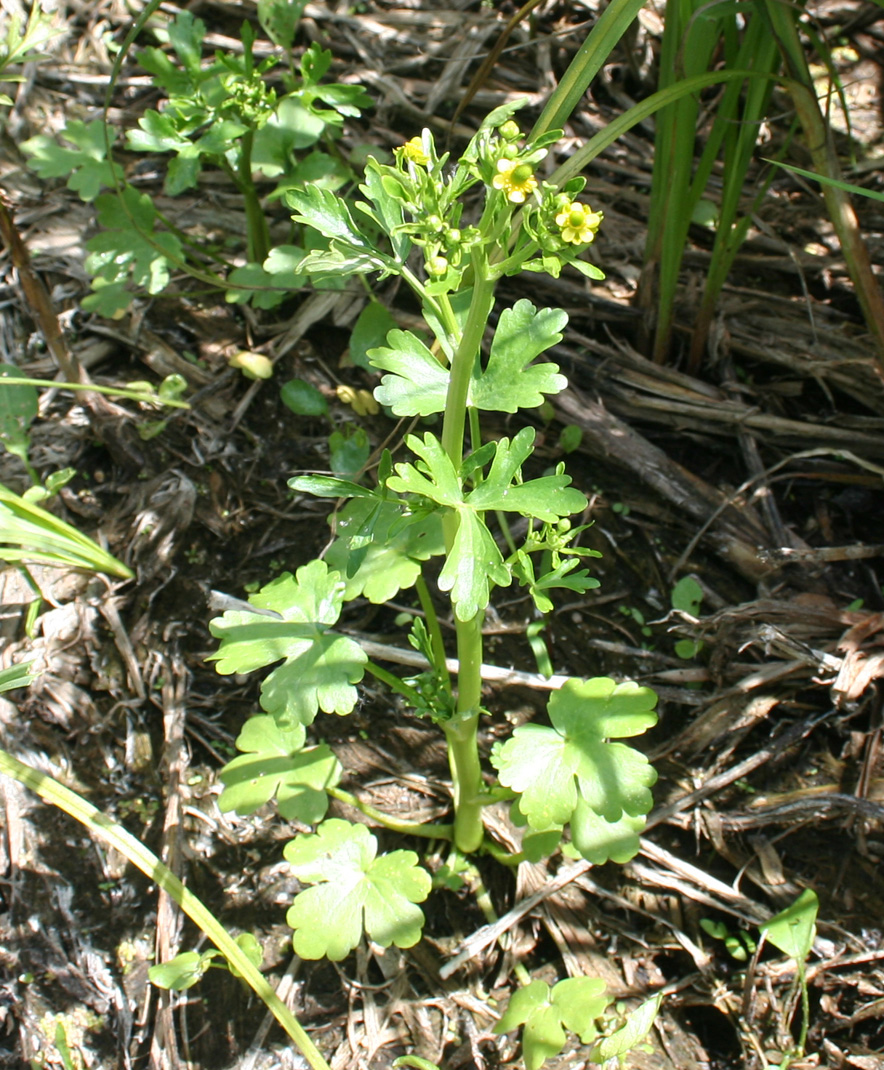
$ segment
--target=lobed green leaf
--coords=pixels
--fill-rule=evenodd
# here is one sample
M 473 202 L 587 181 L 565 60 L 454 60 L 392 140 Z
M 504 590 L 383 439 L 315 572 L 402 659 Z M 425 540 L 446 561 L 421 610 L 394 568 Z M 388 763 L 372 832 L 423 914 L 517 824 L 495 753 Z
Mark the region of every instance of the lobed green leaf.
M 287 915 L 288 924 L 294 931 L 293 942 L 296 953 L 307 959 L 329 958 L 338 962 L 358 945 L 364 933 L 382 946 L 410 947 L 418 941 L 424 921 L 423 913 L 417 905 L 425 899 L 431 888 L 431 876 L 417 865 L 417 855 L 411 851 L 399 850 L 377 857 L 377 841 L 365 825 L 355 825 L 336 818 L 322 823 L 314 834 L 300 835 L 285 846 L 284 854 L 299 881 L 313 885 L 297 895 Z
M 271 716 L 259 715 L 248 720 L 236 741 L 237 748 L 244 753 L 225 765 L 219 775 L 225 787 L 218 800 L 219 809 L 223 812 L 233 810 L 242 815 L 250 814 L 275 797 L 281 817 L 315 825 L 324 818 L 328 804 L 326 788 L 336 786 L 340 779 L 341 768 L 333 752 L 324 744 L 304 750 L 305 730 L 300 723 L 289 729 L 282 729 Z
M 541 831 L 570 823 L 574 842 L 580 852 L 598 865 L 610 858 L 624 862 L 638 850 L 638 833 L 652 804 L 650 789 L 657 777 L 646 757 L 626 745 L 607 741 L 612 737 L 634 736 L 656 723 L 654 691 L 631 683 L 618 684 L 606 677 L 589 680 L 570 680 L 550 697 L 549 712 L 552 727 L 531 724 L 518 727 L 511 738 L 493 751 L 492 762 L 498 770 L 501 783 L 519 793 L 518 807 L 533 829 Z
M 329 629 L 338 619 L 345 588 L 339 572 L 329 571 L 324 561 L 316 560 L 297 570 L 296 576 L 286 573 L 249 598 L 254 607 L 270 611 L 277 617 L 242 611 L 230 611 L 210 622 L 210 632 L 222 641 L 217 653 L 210 656 L 220 674 L 252 671 L 282 661 L 264 680 L 261 687 L 261 706 L 283 728 L 312 723 L 318 710 L 343 715 L 352 712 L 358 698 L 354 684 L 361 680 L 367 658 L 356 642 Z

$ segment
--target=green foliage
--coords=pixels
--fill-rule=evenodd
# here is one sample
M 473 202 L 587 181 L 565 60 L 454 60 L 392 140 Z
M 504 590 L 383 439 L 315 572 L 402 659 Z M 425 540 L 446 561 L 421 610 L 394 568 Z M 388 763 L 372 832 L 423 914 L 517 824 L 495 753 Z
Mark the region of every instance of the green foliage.
M 182 258 L 182 246 L 177 236 L 167 231 L 156 231 L 157 212 L 148 193 L 139 194 L 133 187 L 126 186 L 120 194 L 100 194 L 96 200 L 98 220 L 104 229 L 85 244 L 89 252 L 85 266 L 90 273 L 103 281 L 107 287 L 123 285 L 128 281 L 154 295 L 163 291 L 168 284 L 173 265 Z M 105 287 L 96 291 L 99 300 L 105 295 Z
M 301 379 L 296 378 L 286 382 L 280 389 L 280 397 L 287 408 L 297 415 L 310 416 L 324 416 L 328 410 L 328 403 L 320 391 L 315 387 Z
M 393 599 L 401 591 L 413 587 L 421 573 L 422 563 L 445 552 L 440 520 L 437 513 L 416 517 L 408 524 L 401 524 L 401 507 L 397 501 L 359 497 L 351 501 L 338 513 L 335 521 L 336 539 L 326 554 L 325 561 L 346 576 L 345 598 L 347 602 L 363 594 L 371 603 L 382 604 Z
M 0 560 L 11 562 L 33 562 L 99 571 L 122 578 L 132 578 L 133 574 L 130 569 L 70 525 L 0 484 Z
M 80 120 L 69 121 L 59 136 L 72 146 L 60 145 L 48 135 L 37 135 L 21 144 L 21 149 L 30 159 L 30 165 L 42 179 L 68 177 L 67 186 L 87 202 L 93 201 L 103 188 L 109 187 L 122 180 L 122 171 L 107 158 L 108 145 L 113 145 L 117 134 L 112 130 L 106 130 L 100 118 L 86 124 Z
M 351 335 L 349 355 L 353 364 L 366 370 L 371 370 L 371 363 L 368 355 L 369 351 L 381 345 L 389 333 L 395 326 L 395 322 L 386 307 L 376 300 L 371 300 L 365 306 L 354 325 Z
M 582 595 L 598 585 L 584 564 L 599 553 L 579 545 L 585 527 L 570 522 L 587 504 L 561 465 L 533 476 L 534 427 L 496 439 L 483 437 L 482 414 L 537 409 L 567 386 L 558 366 L 541 358 L 561 340 L 568 316 L 523 299 L 501 312 L 486 355 L 482 352 L 497 280 L 524 270 L 544 270 L 555 276 L 572 266 L 595 278 L 602 273 L 578 259 L 594 237 L 603 216 L 576 200 L 585 182 L 575 177 L 561 189 L 534 176 L 557 132 L 523 146 L 512 116 L 521 104 L 514 101 L 489 116 L 456 163 L 438 154 L 429 130 L 397 149 L 392 166 L 368 159 L 361 200 L 352 208 L 319 183 L 287 190 L 283 195 L 304 235 L 305 255 L 288 266 L 320 285 L 339 286 L 351 275 L 400 276 L 418 297 L 430 337 L 397 328 L 381 304 L 369 303 L 354 333 L 351 357 L 383 373 L 373 397 L 396 417 L 433 419 L 439 426 L 406 436 L 404 457 L 380 450 L 375 479 L 369 487 L 370 444 L 363 428 L 337 430 L 330 439 L 331 474 L 291 478 L 291 490 L 344 501 L 333 515 L 335 537 L 323 557 L 251 596 L 255 612 L 230 611 L 210 626 L 222 643 L 216 658 L 220 672 L 247 672 L 283 661 L 262 681 L 261 704 L 270 717 L 252 719 L 237 744 L 244 753 L 224 767 L 222 805 L 249 812 L 274 796 L 303 822 L 323 819 L 326 794 L 357 807 L 389 830 L 453 840 L 451 857 L 438 868 L 438 884 L 449 886 L 477 849 L 502 854 L 485 836 L 482 807 L 515 794 L 513 821 L 526 827 L 517 859 L 539 860 L 557 850 L 566 828 L 574 847 L 594 864 L 627 860 L 637 852 L 656 774 L 645 757 L 618 739 L 638 735 L 656 722 L 654 692 L 607 679 L 569 680 L 548 701 L 551 726 L 524 724 L 491 753 L 499 784 L 487 786 L 476 743 L 482 704 L 483 618 L 496 590 L 517 581 L 527 590 L 539 615 L 526 634 L 544 674 L 555 670 L 541 633 L 557 590 Z M 303 889 L 288 912 L 296 952 L 303 957 L 342 959 L 366 937 L 384 946 L 409 947 L 419 939 L 431 880 L 410 851 L 378 855 L 377 842 L 364 826 L 331 819 L 287 845 L 284 853 Z M 414 716 L 429 718 L 444 730 L 452 775 L 453 825 L 425 828 L 383 814 L 333 786 L 340 772 L 329 749 L 304 750 L 304 730 L 317 711 L 349 713 L 363 669 L 390 688 Z M 609 1003 L 600 981 L 580 977 L 550 987 L 538 981 L 515 994 L 499 1028 L 525 1027 L 523 1043 L 528 1070 L 562 1050 L 569 1030 L 611 1059 L 644 1038 L 659 1002 L 653 999 L 605 1036 L 598 1022 Z M 413 587 L 421 608 L 394 607 L 411 625 L 410 642 L 429 665 L 404 679 L 367 659 L 358 645 L 335 630 L 344 602 L 362 598 L 379 605 L 407 597 Z M 444 595 L 453 614 L 458 666 L 455 679 L 431 585 Z M 477 186 L 484 187 L 485 203 L 478 224 L 465 223 L 462 198 Z M 289 391 L 292 408 L 306 410 L 317 400 L 298 384 Z M 412 248 L 423 254 L 423 275 L 413 269 Z
M 562 980 L 552 987 L 538 979 L 516 991 L 511 998 L 506 1011 L 494 1028 L 495 1034 L 507 1033 L 523 1025 L 522 1041 L 523 1057 L 527 1070 L 538 1070 L 545 1060 L 559 1054 L 564 1048 L 567 1038 L 566 1030 L 579 1035 L 582 1044 L 590 1044 L 597 1036 L 595 1020 L 603 1014 L 611 1000 L 603 995 L 605 983 L 596 978 L 579 977 Z
M 329 570 L 324 562 L 316 560 L 298 570 L 294 576 L 287 572 L 248 598 L 257 610 L 270 610 L 272 615 L 232 610 L 210 622 L 210 632 L 221 641 L 218 653 L 211 656 L 220 674 L 249 672 L 282 661 L 262 682 L 261 707 L 272 716 L 281 729 L 310 724 L 320 709 L 327 713 L 349 714 L 358 698 L 354 685 L 362 678 L 366 657 L 356 642 L 330 629 L 338 621 L 345 587 L 339 573 Z
M 213 63 L 203 63 L 205 24 L 185 9 L 157 33 L 166 41 L 172 53 L 151 45 L 136 57 L 166 98 L 160 108 L 146 111 L 126 134 L 126 147 L 133 152 L 168 155 L 164 193 L 174 197 L 197 185 L 206 167 L 223 171 L 242 196 L 247 220 L 247 264 L 231 269 L 226 281 L 205 267 L 206 258 L 190 259 L 188 247 L 171 227 L 162 226 L 149 196 L 128 185 L 123 172 L 109 156 L 118 133 L 98 121 L 72 120 L 61 133 L 62 144 L 42 134 L 21 145 L 41 178 L 67 177 L 67 185 L 87 201 L 97 200 L 99 224 L 106 229 L 88 242 L 87 268 L 94 277 L 94 292 L 83 304 L 90 311 L 113 318 L 125 311 L 133 298 L 128 284 L 155 296 L 168 286 L 172 268 L 188 271 L 203 282 L 224 287 L 229 301 L 251 301 L 258 308 L 271 309 L 283 301 L 287 293 L 304 285 L 305 277 L 290 270 L 305 255 L 302 248 L 270 249 L 268 228 L 255 183 L 255 172 L 279 181 L 278 194 L 299 182 L 330 193 L 348 181 L 351 174 L 338 158 L 316 148 L 318 142 L 339 136 L 346 118 L 358 116 L 371 102 L 361 87 L 319 84 L 331 64 L 331 55 L 314 44 L 307 49 L 298 66 L 299 76 L 287 75 L 288 91 L 279 96 L 267 79 L 279 58 L 255 59 L 255 32 L 249 22 L 242 24 L 242 54 L 216 52 Z M 274 0 L 260 4 L 259 19 L 274 42 L 289 50 L 304 4 Z M 305 148 L 314 150 L 301 160 L 298 156 Z
M 512 308 L 503 311 L 494 336 L 486 368 L 475 375 L 468 396 L 468 403 L 477 409 L 514 413 L 521 408 L 535 408 L 542 404 L 545 394 L 555 395 L 565 388 L 566 381 L 554 363 L 531 364 L 540 354 L 560 341 L 567 316 L 560 310 L 538 310 L 526 299 L 522 299 Z M 393 330 L 388 336 L 389 347 L 370 350 L 368 356 L 372 365 L 380 370 L 393 373 L 382 378 L 376 397 L 381 404 L 389 406 L 396 416 L 425 416 L 444 411 L 449 372 L 412 332 Z
M 182 952 L 162 964 L 155 964 L 149 968 L 148 975 L 152 983 L 165 990 L 182 991 L 188 989 L 200 981 L 208 969 L 213 966 L 229 969 L 235 976 L 240 976 L 235 967 L 227 963 L 221 951 L 213 948 L 201 953 L 194 951 Z M 261 965 L 263 954 L 259 943 L 251 933 L 244 933 L 236 938 L 236 943 L 252 964 L 257 968 Z
M 336 786 L 340 778 L 341 768 L 332 751 L 324 744 L 304 749 L 305 731 L 300 723 L 289 729 L 280 728 L 271 716 L 258 715 L 248 720 L 236 741 L 237 749 L 243 753 L 222 768 L 219 775 L 225 787 L 218 801 L 221 812 L 233 810 L 242 815 L 250 814 L 275 797 L 280 815 L 286 819 L 313 825 L 324 818 L 327 808 L 326 788 Z
M 607 740 L 638 735 L 656 723 L 654 692 L 633 683 L 619 684 L 605 677 L 584 681 L 570 680 L 549 699 L 549 716 L 553 727 L 531 724 L 519 726 L 507 742 L 496 747 L 491 757 L 503 785 L 519 793 L 517 809 L 536 832 L 571 825 L 572 839 L 581 855 L 596 864 L 627 861 L 639 851 L 638 835 L 653 801 L 649 790 L 657 776 L 645 757 L 633 748 Z
M 819 907 L 818 897 L 814 891 L 808 888 L 804 890 L 790 906 L 759 926 L 766 939 L 786 955 L 795 960 L 800 970 L 804 970 L 804 964 L 812 949 L 816 934 L 815 923 Z
M 383 947 L 411 947 L 419 940 L 424 920 L 423 912 L 416 904 L 422 902 L 430 892 L 431 879 L 428 873 L 417 865 L 417 856 L 413 851 L 399 850 L 377 856 L 377 839 L 363 826 L 332 818 L 320 825 L 316 833 L 298 836 L 285 847 L 284 854 L 298 880 L 311 886 L 297 895 L 287 915 L 288 924 L 294 931 L 294 949 L 302 958 L 317 959 L 324 956 L 338 962 L 357 946 L 364 933 Z
M 428 431 L 422 440 L 409 435 L 405 442 L 423 463 L 420 467 L 410 463 L 399 463 L 394 466 L 396 474 L 387 479 L 387 487 L 395 492 L 418 495 L 428 501 L 452 510 L 456 517 L 456 533 L 439 580 L 440 589 L 449 592 L 459 621 L 469 620 L 488 605 L 491 585 L 507 586 L 512 574 L 481 515 L 487 510 L 511 511 L 552 523 L 585 507 L 585 496 L 570 487 L 570 478 L 562 473 L 521 481 L 521 466 L 530 454 L 535 435 L 533 428 L 523 428 L 512 439 L 504 438 L 473 455 L 458 474 L 438 439 Z M 483 467 L 490 464 L 487 474 L 474 490 L 465 493 L 465 477 L 474 475 L 479 469 L 480 460 Z
M 0 694 L 20 688 L 29 686 L 38 675 L 30 671 L 31 662 L 21 662 L 0 670 Z
M 36 388 L 32 385 L 3 383 L 3 379 L 20 376 L 19 369 L 13 365 L 0 364 L 0 441 L 8 452 L 19 458 L 31 471 L 28 459 L 30 444 L 29 428 L 38 411 L 38 396 Z
M 704 596 L 702 587 L 693 576 L 685 576 L 676 583 L 671 593 L 671 604 L 673 608 L 695 617 L 697 616 Z
M 22 75 L 9 72 L 11 67 L 35 62 L 44 57 L 43 46 L 63 31 L 53 25 L 55 17 L 35 1 L 23 27 L 21 15 L 6 13 L 6 36 L 0 43 L 0 83 L 20 82 L 24 79 Z M 14 102 L 6 93 L 0 93 L 0 106 L 11 106 Z
M 590 1050 L 589 1058 L 592 1062 L 603 1064 L 612 1059 L 622 1060 L 629 1051 L 641 1045 L 650 1032 L 662 1002 L 662 993 L 647 1000 L 629 1014 L 621 1028 L 597 1041 Z
M 708 918 L 701 918 L 699 924 L 702 930 L 715 939 L 723 941 L 728 953 L 737 961 L 743 962 L 747 961 L 750 954 L 754 954 L 757 945 L 751 934 L 742 930 L 733 933 L 724 922 L 716 922 Z

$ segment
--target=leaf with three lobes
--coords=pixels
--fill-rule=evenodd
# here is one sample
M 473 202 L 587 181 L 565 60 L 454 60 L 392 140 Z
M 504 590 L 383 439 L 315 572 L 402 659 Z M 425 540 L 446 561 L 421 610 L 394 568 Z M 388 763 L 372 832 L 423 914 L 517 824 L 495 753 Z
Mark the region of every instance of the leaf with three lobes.
M 405 442 L 423 463 L 422 468 L 410 463 L 398 463 L 386 486 L 395 492 L 416 494 L 456 511 L 458 524 L 453 544 L 440 576 L 439 587 L 450 592 L 458 620 L 469 620 L 488 604 L 491 584 L 505 587 L 511 581 L 511 573 L 481 514 L 486 510 L 514 511 L 549 522 L 583 509 L 586 499 L 581 493 L 567 486 L 570 480 L 564 473 L 515 484 L 522 463 L 530 454 L 534 436 L 533 428 L 523 428 L 511 441 L 506 438 L 482 448 L 482 458 L 494 451 L 486 480 L 465 497 L 461 479 L 437 438 L 428 432 L 423 439 L 409 435 Z M 468 457 L 464 469 L 470 473 L 475 466 Z
M 112 145 L 117 133 L 109 128 L 106 141 L 104 124 L 99 118 L 87 124 L 79 120 L 71 120 L 60 133 L 61 138 L 75 146 L 73 149 L 59 144 L 48 135 L 38 135 L 21 144 L 21 148 L 30 159 L 29 164 L 42 179 L 69 176 L 67 186 L 87 202 L 94 200 L 102 188 L 114 186 L 114 166 L 107 158 L 108 145 Z M 117 177 L 122 180 L 122 169 L 116 168 Z
M 535 576 L 534 564 L 530 555 L 520 552 L 513 564 L 513 573 L 523 586 L 527 587 L 536 606 L 541 613 L 551 613 L 555 605 L 545 592 L 554 589 L 567 589 L 579 594 L 600 586 L 600 582 L 589 575 L 587 569 L 574 570 L 580 563 L 579 557 L 567 557 L 537 580 Z
M 456 507 L 465 503 L 459 476 L 437 437 L 428 431 L 422 440 L 414 435 L 406 436 L 406 446 L 424 462 L 426 474 L 410 463 L 396 463 L 395 468 L 396 474 L 388 478 L 386 487 L 398 493 L 411 493 L 423 496 L 443 506 Z
M 511 581 L 511 574 L 503 559 L 502 554 L 485 523 L 470 509 L 459 510 L 457 533 L 438 581 L 439 588 L 449 593 L 459 621 L 469 621 L 489 604 L 491 585 L 506 587 Z
M 156 211 L 148 194 L 139 194 L 133 187 L 125 187 L 119 197 L 115 194 L 101 194 L 96 201 L 99 222 L 105 229 L 86 243 L 89 254 L 86 260 L 86 269 L 110 283 L 125 281 L 131 271 L 132 281 L 152 295 L 161 292 L 169 282 L 171 268 L 175 262 L 180 262 L 183 255 L 180 240 L 172 233 L 154 231 Z
M 544 403 L 544 395 L 559 394 L 567 385 L 567 379 L 559 373 L 558 365 L 551 363 L 530 364 L 542 353 L 562 340 L 562 331 L 568 320 L 567 314 L 559 309 L 536 309 L 528 299 L 520 299 L 513 307 L 502 312 L 494 335 L 486 368 L 471 384 L 468 404 L 481 410 L 514 413 L 521 409 L 537 408 Z
M 326 957 L 338 962 L 359 944 L 364 932 L 383 947 L 411 947 L 419 940 L 424 919 L 422 910 L 416 904 L 426 899 L 431 887 L 431 877 L 417 863 L 417 854 L 401 849 L 377 857 L 377 841 L 366 826 L 331 818 L 318 827 L 316 833 L 298 836 L 285 846 L 284 854 L 298 880 L 311 886 L 297 895 L 287 915 L 287 922 L 294 931 L 293 943 L 296 953 L 307 959 Z
M 519 727 L 491 756 L 503 785 L 519 793 L 519 809 L 536 831 L 571 823 L 574 842 L 583 855 L 599 865 L 609 857 L 624 861 L 638 850 L 637 834 L 652 803 L 650 789 L 657 775 L 645 756 L 625 744 L 607 742 L 611 738 L 634 736 L 656 723 L 654 691 L 631 683 L 617 684 L 607 677 L 588 680 L 570 680 L 549 698 L 550 727 L 530 724 Z
M 325 556 L 326 562 L 346 576 L 345 601 L 364 595 L 372 604 L 382 604 L 394 597 L 399 591 L 413 587 L 421 571 L 421 562 L 445 552 L 439 514 L 412 518 L 410 523 L 402 524 L 401 508 L 397 502 L 381 502 L 360 498 L 349 503 L 337 514 L 336 525 L 337 537 Z M 358 566 L 350 573 L 347 566 L 355 558 Z
M 543 981 L 537 979 L 514 993 L 505 1012 L 493 1029 L 496 1034 L 506 1033 L 523 1024 L 522 1046 L 526 1070 L 538 1070 L 545 1060 L 556 1055 L 564 1048 L 567 1030 L 580 1036 L 583 1043 L 591 1043 L 598 1034 L 593 1021 L 602 1015 L 611 1001 L 603 993 L 606 985 L 599 978 L 577 977 L 561 981 L 552 988 Z
M 304 750 L 305 729 L 299 724 L 290 729 L 281 729 L 271 716 L 257 715 L 248 720 L 236 741 L 237 748 L 244 753 L 225 765 L 219 774 L 225 788 L 218 800 L 219 809 L 223 812 L 234 810 L 242 816 L 252 813 L 275 796 L 279 812 L 286 820 L 296 820 L 309 825 L 316 824 L 324 818 L 329 803 L 325 788 L 337 786 L 341 771 L 336 755 L 324 744 Z
M 356 202 L 357 207 L 376 222 L 379 227 L 389 236 L 396 260 L 404 264 L 412 245 L 410 237 L 396 229 L 403 224 L 403 209 L 401 203 L 384 187 L 382 166 L 371 156 L 366 163 L 364 184 L 359 187 L 361 192 L 366 195 L 371 203 Z
M 324 561 L 316 560 L 297 570 L 296 576 L 286 573 L 249 598 L 254 607 L 273 611 L 283 619 L 241 611 L 230 611 L 210 622 L 210 632 L 222 641 L 218 653 L 211 656 L 220 674 L 249 672 L 283 660 L 283 664 L 267 676 L 261 687 L 261 706 L 283 728 L 312 723 L 319 708 L 327 713 L 350 714 L 358 698 L 355 686 L 363 676 L 366 655 L 355 641 L 329 630 L 340 614 L 345 584 L 337 571 L 329 571 Z
M 531 451 L 536 431 L 529 426 L 520 430 L 511 441 L 505 437 L 498 441 L 496 452 L 486 479 L 468 495 L 467 502 L 471 507 L 481 510 L 496 510 L 517 512 L 550 523 L 583 510 L 586 505 L 586 498 L 581 492 L 570 486 L 571 478 L 562 472 L 517 483 L 513 482 Z

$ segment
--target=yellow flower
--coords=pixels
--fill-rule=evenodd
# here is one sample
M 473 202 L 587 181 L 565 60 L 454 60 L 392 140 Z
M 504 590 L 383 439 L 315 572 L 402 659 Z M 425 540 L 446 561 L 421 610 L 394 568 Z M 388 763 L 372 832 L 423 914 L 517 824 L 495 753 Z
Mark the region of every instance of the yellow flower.
M 603 219 L 603 213 L 595 212 L 588 206 L 575 202 L 569 202 L 563 206 L 555 217 L 555 221 L 562 231 L 562 237 L 565 242 L 577 245 L 591 243 Z
M 411 139 L 402 146 L 396 150 L 405 159 L 421 166 L 427 166 L 430 162 L 428 157 L 423 148 L 422 139 L 417 136 Z
M 517 160 L 501 159 L 497 163 L 498 174 L 493 177 L 492 184 L 495 189 L 502 190 L 511 203 L 520 204 L 525 202 L 528 195 L 537 188 L 537 181 L 529 164 L 521 163 Z

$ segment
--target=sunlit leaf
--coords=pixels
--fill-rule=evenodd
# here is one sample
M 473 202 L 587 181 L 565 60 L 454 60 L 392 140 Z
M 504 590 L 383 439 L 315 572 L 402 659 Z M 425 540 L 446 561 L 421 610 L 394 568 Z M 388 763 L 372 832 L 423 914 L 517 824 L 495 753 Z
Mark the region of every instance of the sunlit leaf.
M 328 958 L 338 962 L 358 945 L 364 933 L 381 946 L 411 947 L 419 940 L 424 920 L 423 911 L 416 904 L 426 899 L 431 887 L 431 876 L 417 864 L 418 857 L 413 851 L 399 850 L 377 856 L 377 839 L 363 826 L 332 818 L 322 823 L 314 834 L 300 835 L 285 846 L 284 854 L 299 882 L 313 885 L 297 895 L 287 915 L 288 923 L 294 931 L 293 942 L 296 953 L 306 959 Z

